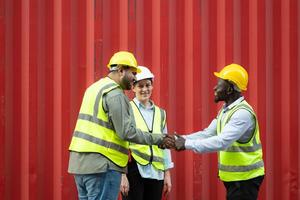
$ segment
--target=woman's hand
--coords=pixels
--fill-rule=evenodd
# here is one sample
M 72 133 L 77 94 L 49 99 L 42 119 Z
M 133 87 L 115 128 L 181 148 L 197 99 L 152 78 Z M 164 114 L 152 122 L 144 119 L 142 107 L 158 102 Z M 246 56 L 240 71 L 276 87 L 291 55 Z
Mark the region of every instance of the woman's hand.
M 170 192 L 172 187 L 171 178 L 170 170 L 166 170 L 164 174 L 164 183 L 163 192 L 164 196 L 167 196 Z
M 122 174 L 121 178 L 120 191 L 121 192 L 123 196 L 128 196 L 129 188 L 129 182 L 127 178 L 126 174 Z

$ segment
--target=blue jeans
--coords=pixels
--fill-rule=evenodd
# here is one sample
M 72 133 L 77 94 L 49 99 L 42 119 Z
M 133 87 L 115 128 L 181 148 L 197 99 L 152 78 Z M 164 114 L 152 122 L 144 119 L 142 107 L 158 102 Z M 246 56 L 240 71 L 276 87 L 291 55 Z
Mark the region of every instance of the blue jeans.
M 117 200 L 120 186 L 121 177 L 121 173 L 117 171 L 109 170 L 107 172 L 103 173 L 94 174 L 78 175 L 74 175 L 77 189 L 78 190 L 78 194 L 79 200 Z

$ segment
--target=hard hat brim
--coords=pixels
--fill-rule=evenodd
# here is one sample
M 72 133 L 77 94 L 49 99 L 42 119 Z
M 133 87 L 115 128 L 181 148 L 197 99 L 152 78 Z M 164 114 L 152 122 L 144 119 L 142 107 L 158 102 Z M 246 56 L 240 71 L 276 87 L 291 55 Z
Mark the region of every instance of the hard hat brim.
M 221 74 L 217 72 L 214 72 L 214 75 L 219 78 L 222 78 Z
M 127 66 L 133 69 L 136 73 L 140 73 L 142 71 L 138 68 L 133 66 Z M 108 63 L 107 67 L 110 69 L 111 67 Z
M 136 67 L 130 67 L 133 68 L 136 72 L 137 73 L 141 73 L 141 69 L 140 69 Z

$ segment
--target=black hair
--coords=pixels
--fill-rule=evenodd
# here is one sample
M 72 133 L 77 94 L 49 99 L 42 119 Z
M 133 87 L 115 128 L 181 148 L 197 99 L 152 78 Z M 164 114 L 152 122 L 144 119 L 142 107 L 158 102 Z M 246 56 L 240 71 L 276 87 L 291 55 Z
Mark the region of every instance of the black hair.
M 232 91 L 239 92 L 240 94 L 241 91 L 234 82 L 233 82 L 229 80 L 225 80 L 228 84 Z
M 110 65 L 110 72 L 117 71 L 119 69 L 126 70 L 130 68 L 130 66 L 119 64 L 112 64 L 114 65 Z

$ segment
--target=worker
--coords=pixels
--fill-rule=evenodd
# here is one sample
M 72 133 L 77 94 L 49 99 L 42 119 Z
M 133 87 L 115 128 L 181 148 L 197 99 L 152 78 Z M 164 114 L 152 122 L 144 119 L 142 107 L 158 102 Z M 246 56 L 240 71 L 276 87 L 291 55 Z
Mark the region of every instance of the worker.
M 260 186 L 263 180 L 265 174 L 261 141 L 259 127 L 257 117 L 252 107 L 250 106 L 241 93 L 247 90 L 248 78 L 248 73 L 243 67 L 237 64 L 230 64 L 222 69 L 220 72 L 215 72 L 214 75 L 219 78 L 217 84 L 214 88 L 215 102 L 225 101 L 217 116 L 206 129 L 192 134 L 178 137 L 175 143 L 176 150 L 182 150 L 187 149 L 199 153 L 218 152 L 218 176 L 223 182 L 226 189 L 226 194 L 227 200 L 256 200 L 258 196 Z
M 109 71 L 108 76 L 99 80 L 87 88 L 84 95 L 73 136 L 69 147 L 70 153 L 68 172 L 74 175 L 76 185 L 78 192 L 78 196 L 80 200 L 117 200 L 121 178 L 121 173 L 125 173 L 128 160 L 128 151 L 129 141 L 134 143 L 152 145 L 154 144 L 163 147 L 167 147 L 175 142 L 172 138 L 160 133 L 151 134 L 136 128 L 133 113 L 128 99 L 123 91 L 130 90 L 135 79 L 135 74 L 141 72 L 137 67 L 136 59 L 132 53 L 125 51 L 121 51 L 116 53 L 112 56 L 108 65 Z
M 163 193 L 166 197 L 171 190 L 171 179 L 170 170 L 174 165 L 171 159 L 171 154 L 169 149 L 162 150 L 156 145 L 141 145 L 133 143 L 130 143 L 131 156 L 131 160 L 128 165 L 128 174 L 122 174 L 121 184 L 120 189 L 124 200 L 162 200 Z M 130 103 L 132 107 L 137 127 L 146 132 L 167 133 L 166 116 L 166 112 L 155 104 L 150 98 L 153 90 L 153 82 L 154 76 L 148 68 L 141 66 L 138 67 L 142 72 L 136 75 L 136 80 L 133 86 L 133 90 L 135 94 L 135 98 Z

